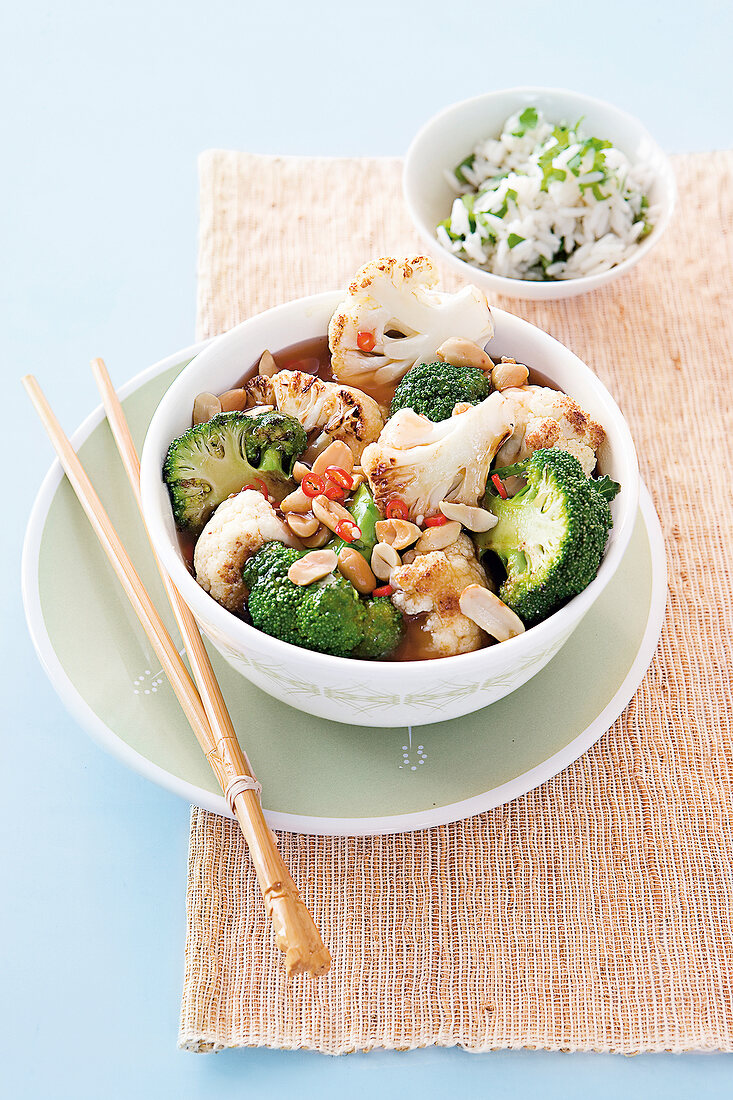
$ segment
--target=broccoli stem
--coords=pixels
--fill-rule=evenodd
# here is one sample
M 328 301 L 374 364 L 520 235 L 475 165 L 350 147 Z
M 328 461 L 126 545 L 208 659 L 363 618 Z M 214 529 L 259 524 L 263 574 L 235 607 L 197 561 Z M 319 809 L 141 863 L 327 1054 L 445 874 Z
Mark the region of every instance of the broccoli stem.
M 264 472 L 273 472 L 278 473 L 288 465 L 288 460 L 280 450 L 275 446 L 271 446 L 262 452 L 260 460 L 258 464 L 258 470 Z

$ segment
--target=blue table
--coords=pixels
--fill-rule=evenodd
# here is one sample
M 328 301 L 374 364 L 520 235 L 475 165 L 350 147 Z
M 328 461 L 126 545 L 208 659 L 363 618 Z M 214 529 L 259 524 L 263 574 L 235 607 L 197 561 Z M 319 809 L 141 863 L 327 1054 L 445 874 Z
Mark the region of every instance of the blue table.
M 722 1056 L 607 1056 L 512 1052 L 473 1056 L 454 1049 L 328 1057 L 262 1050 L 198 1057 L 175 1050 L 183 952 L 187 807 L 103 755 L 63 710 L 34 657 L 23 621 L 17 582 L 19 553 L 27 511 L 52 454 L 17 383 L 25 371 L 36 371 L 64 425 L 71 430 L 98 401 L 87 363 L 101 353 L 118 384 L 193 338 L 197 213 L 196 153 L 220 145 L 263 152 L 342 154 L 400 154 L 421 122 L 444 104 L 495 87 L 524 83 L 570 86 L 613 101 L 640 116 L 670 152 L 731 146 L 731 9 L 722 2 L 640 4 L 636 2 L 456 6 L 374 0 L 364 9 L 330 0 L 311 5 L 285 0 L 277 7 L 224 0 L 108 4 L 77 0 L 61 5 L 28 0 L 5 19 L 2 102 L 16 111 L 6 122 L 0 189 L 5 216 L 2 300 L 10 304 L 3 326 L 5 500 L 11 497 L 1 535 L 6 583 L 2 590 L 3 667 L 6 671 L 4 736 L 2 962 L 3 1093 L 13 1100 L 254 1095 L 261 1085 L 305 1097 L 455 1095 L 578 1097 L 733 1095 L 733 1062 Z

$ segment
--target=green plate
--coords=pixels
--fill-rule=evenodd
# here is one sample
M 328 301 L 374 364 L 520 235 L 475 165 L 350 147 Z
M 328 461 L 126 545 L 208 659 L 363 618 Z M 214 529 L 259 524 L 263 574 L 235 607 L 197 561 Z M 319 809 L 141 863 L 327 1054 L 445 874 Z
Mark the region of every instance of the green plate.
M 210 655 L 239 735 L 263 786 L 263 803 L 272 826 L 308 833 L 355 834 L 407 831 L 463 818 L 513 799 L 556 774 L 588 749 L 619 715 L 638 686 L 656 648 L 666 602 L 666 566 L 661 531 L 647 491 L 643 489 L 639 517 L 626 555 L 617 573 L 558 655 L 534 678 L 511 695 L 474 714 L 416 729 L 359 727 L 335 723 L 294 710 L 252 686 L 210 648 Z M 40 658 L 61 699 L 94 738 L 136 770 L 192 802 L 223 814 L 230 814 L 210 770 L 143 633 L 68 484 L 56 463 L 44 482 L 31 515 L 24 549 L 23 590 L 29 627 Z M 173 636 L 177 636 L 137 511 L 100 408 L 78 429 L 73 441 L 101 498 Z M 139 448 L 152 414 L 168 385 L 200 347 L 173 355 L 136 378 L 122 392 L 126 414 Z

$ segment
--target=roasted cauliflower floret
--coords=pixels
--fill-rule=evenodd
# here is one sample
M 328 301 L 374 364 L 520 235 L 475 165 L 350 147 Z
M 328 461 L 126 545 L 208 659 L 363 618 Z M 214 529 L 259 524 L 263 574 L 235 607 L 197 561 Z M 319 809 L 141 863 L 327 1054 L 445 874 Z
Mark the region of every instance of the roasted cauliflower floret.
M 456 541 L 443 550 L 414 555 L 409 563 L 400 566 L 391 572 L 390 583 L 395 590 L 392 595 L 392 603 L 402 612 L 409 615 L 426 615 L 422 625 L 428 644 L 425 655 L 436 657 L 449 656 L 481 649 L 484 637 L 480 628 L 460 611 L 459 602 L 462 592 L 470 585 L 488 586 L 483 569 L 477 560 L 472 542 L 465 534 L 461 534 Z
M 279 411 L 296 418 L 308 433 L 318 428 L 329 439 L 338 439 L 348 444 L 357 462 L 365 446 L 378 438 L 386 418 L 378 403 L 361 391 L 338 383 L 324 381 L 304 372 L 283 370 L 270 377 L 257 376 L 244 386 L 249 397 L 258 403 L 274 405 Z
M 332 317 L 328 332 L 333 373 L 340 381 L 361 387 L 378 387 L 397 383 L 414 364 L 434 360 L 439 347 L 450 337 L 463 337 L 483 347 L 493 334 L 493 322 L 485 294 L 476 286 L 468 286 L 456 293 L 437 291 L 438 275 L 433 262 L 424 255 L 402 259 L 386 258 L 374 260 L 361 268 Z
M 497 391 L 480 403 L 455 416 L 435 423 L 407 408 L 399 410 L 389 421 L 376 442 L 365 449 L 360 462 L 371 487 L 375 502 L 383 514 L 391 497 L 400 497 L 408 506 L 410 519 L 436 513 L 442 499 L 474 506 L 483 498 L 490 465 L 501 443 L 514 429 L 512 406 Z
M 522 461 L 539 448 L 558 448 L 568 452 L 578 459 L 587 477 L 596 466 L 596 452 L 605 439 L 605 431 L 567 394 L 545 387 L 530 385 L 503 390 L 503 395 L 513 408 L 515 423 L 514 433 L 502 446 L 497 455 L 497 466 L 506 466 Z
M 297 549 L 302 547 L 289 529 L 278 517 L 273 508 L 260 492 L 253 490 L 244 490 L 220 504 L 204 528 L 196 544 L 194 555 L 194 565 L 197 582 L 218 602 L 231 611 L 242 612 L 247 591 L 242 580 L 242 569 L 246 560 L 268 542 L 277 541 Z

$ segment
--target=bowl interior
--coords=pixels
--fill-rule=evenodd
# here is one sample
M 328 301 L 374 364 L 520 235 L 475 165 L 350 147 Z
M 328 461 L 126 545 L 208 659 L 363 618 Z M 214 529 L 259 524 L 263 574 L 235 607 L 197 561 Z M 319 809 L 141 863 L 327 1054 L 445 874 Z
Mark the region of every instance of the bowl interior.
M 534 88 L 518 88 L 484 95 L 448 107 L 428 122 L 413 141 L 406 158 L 404 176 L 405 196 L 412 215 L 424 238 L 441 258 L 459 265 L 465 277 L 480 282 L 486 278 L 506 284 L 519 283 L 528 288 L 567 285 L 585 283 L 586 279 L 567 280 L 562 283 L 534 283 L 491 275 L 473 267 L 442 248 L 435 235 L 436 224 L 448 216 L 456 194 L 446 178 L 479 141 L 498 134 L 508 116 L 526 106 L 535 105 L 551 120 L 575 122 L 582 118 L 585 132 L 610 140 L 633 162 L 643 161 L 649 164 L 654 180 L 649 196 L 651 203 L 660 206 L 657 224 L 635 254 L 639 258 L 652 247 L 666 227 L 674 205 L 675 182 L 668 160 L 640 122 L 609 104 L 568 91 Z M 631 261 L 626 261 L 611 271 L 619 272 Z
M 188 571 L 181 553 L 167 495 L 160 471 L 170 441 L 189 427 L 194 396 L 203 390 L 221 392 L 231 387 L 259 358 L 265 346 L 275 351 L 323 334 L 341 294 L 330 293 L 292 302 L 257 316 L 212 342 L 184 369 L 163 398 L 151 421 L 142 454 L 141 483 L 144 514 L 154 545 L 172 579 L 198 619 L 231 639 L 233 646 L 254 632 L 263 648 L 292 649 L 284 643 L 259 633 L 215 603 L 198 585 Z M 525 639 L 544 630 L 561 615 L 578 621 L 614 573 L 631 535 L 638 505 L 638 471 L 633 443 L 626 423 L 611 396 L 590 369 L 561 344 L 531 324 L 502 310 L 494 310 L 495 334 L 487 349 L 493 356 L 510 355 L 529 364 L 578 401 L 606 430 L 608 438 L 600 458 L 601 470 L 620 482 L 622 488 L 612 505 L 614 524 L 598 578 L 568 605 L 524 635 L 503 645 L 524 644 Z M 315 660 L 362 664 L 318 654 L 309 654 Z M 395 675 L 404 676 L 410 661 L 392 664 Z M 440 660 L 467 662 L 478 655 L 470 653 Z M 479 651 L 485 664 L 490 662 L 492 653 L 501 646 Z M 390 662 L 380 664 L 381 674 L 389 674 Z

